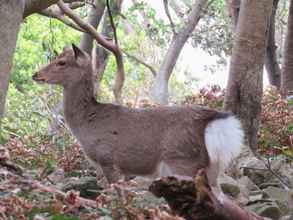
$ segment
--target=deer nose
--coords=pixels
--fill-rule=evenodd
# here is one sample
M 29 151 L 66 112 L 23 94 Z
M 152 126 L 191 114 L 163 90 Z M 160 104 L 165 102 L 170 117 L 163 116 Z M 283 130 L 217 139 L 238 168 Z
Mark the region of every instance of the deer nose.
M 41 74 L 39 73 L 41 72 L 36 72 L 32 77 L 33 80 L 39 82 L 45 82 L 46 80 L 46 78 Z
M 38 72 L 36 72 L 32 77 L 33 80 L 37 80 L 38 74 Z

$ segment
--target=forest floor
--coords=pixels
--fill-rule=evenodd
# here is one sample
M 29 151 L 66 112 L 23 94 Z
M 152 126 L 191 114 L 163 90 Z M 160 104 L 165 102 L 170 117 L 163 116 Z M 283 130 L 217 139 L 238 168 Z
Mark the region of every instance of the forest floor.
M 54 142 L 51 137 L 36 137 L 27 135 L 23 137 L 17 137 L 12 134 L 6 144 L 0 147 L 0 220 L 101 220 L 119 219 L 141 220 L 145 219 L 158 220 L 178 220 L 183 218 L 173 215 L 165 200 L 157 198 L 149 192 L 147 183 L 140 179 L 136 179 L 112 185 L 105 184 L 105 180 L 100 179 L 97 184 L 96 172 L 88 163 L 79 146 L 72 141 L 64 142 L 71 135 L 62 133 Z M 282 220 L 290 219 L 293 215 L 293 113 L 292 109 L 293 103 L 282 99 L 274 90 L 266 91 L 263 101 L 261 120 L 261 125 L 259 133 L 259 153 L 265 157 L 262 161 L 252 157 L 243 158 L 237 169 L 239 173 L 236 180 L 230 178 L 222 179 L 221 186 L 224 192 L 231 197 L 242 207 L 259 215 Z M 211 108 L 221 108 L 223 101 L 224 94 L 218 87 L 202 90 L 199 96 L 186 97 L 184 104 L 200 103 Z M 143 103 L 143 107 L 148 107 L 150 103 Z
M 109 185 L 102 180 L 100 182 L 104 187 L 99 186 L 96 181 L 95 172 L 89 165 L 83 155 L 78 145 L 71 145 L 62 157 L 56 156 L 56 152 L 53 145 L 40 145 L 33 149 L 24 145 L 19 139 L 13 138 L 5 145 L 0 148 L 0 220 L 16 219 L 19 220 L 44 220 L 48 219 L 61 220 L 126 219 L 135 219 L 139 220 L 146 219 L 181 219 L 171 215 L 171 211 L 166 204 L 163 199 L 158 199 L 148 192 L 148 187 L 143 183 L 143 187 L 135 180 Z M 53 166 L 49 161 L 55 158 L 58 166 Z

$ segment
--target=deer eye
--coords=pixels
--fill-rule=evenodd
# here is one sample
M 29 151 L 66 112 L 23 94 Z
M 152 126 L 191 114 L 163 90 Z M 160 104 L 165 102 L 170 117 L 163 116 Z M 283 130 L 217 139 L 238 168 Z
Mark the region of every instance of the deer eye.
M 67 63 L 63 60 L 61 60 L 57 62 L 57 65 L 62 66 L 63 66 Z

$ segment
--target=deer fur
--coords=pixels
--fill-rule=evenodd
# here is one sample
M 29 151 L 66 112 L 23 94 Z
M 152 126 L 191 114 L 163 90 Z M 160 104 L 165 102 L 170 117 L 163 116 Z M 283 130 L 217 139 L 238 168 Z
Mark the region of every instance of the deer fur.
M 116 182 L 121 176 L 129 175 L 153 177 L 172 175 L 192 177 L 200 168 L 207 168 L 209 181 L 213 185 L 217 185 L 217 176 L 222 172 L 232 159 L 238 155 L 243 141 L 243 132 L 240 122 L 230 113 L 217 111 L 195 105 L 179 107 L 160 107 L 141 109 L 136 109 L 112 104 L 98 103 L 94 97 L 91 61 L 90 57 L 83 51 L 73 45 L 73 48 L 65 48 L 61 54 L 47 66 L 42 68 L 33 76 L 34 80 L 63 86 L 64 106 L 65 119 L 72 133 L 80 143 L 85 153 L 90 160 L 101 167 L 109 182 Z

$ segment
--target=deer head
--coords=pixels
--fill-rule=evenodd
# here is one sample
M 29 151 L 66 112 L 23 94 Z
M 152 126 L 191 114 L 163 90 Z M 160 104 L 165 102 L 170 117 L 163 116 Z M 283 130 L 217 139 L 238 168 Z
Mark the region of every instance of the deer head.
M 91 60 L 89 55 L 73 44 L 72 43 L 72 47 L 65 47 L 62 53 L 54 59 L 51 63 L 46 66 L 42 68 L 36 73 L 32 76 L 33 80 L 40 82 L 45 82 L 49 84 L 58 84 L 64 87 L 74 85 L 79 82 L 80 82 L 83 77 L 88 74 L 92 72 L 91 69 Z

